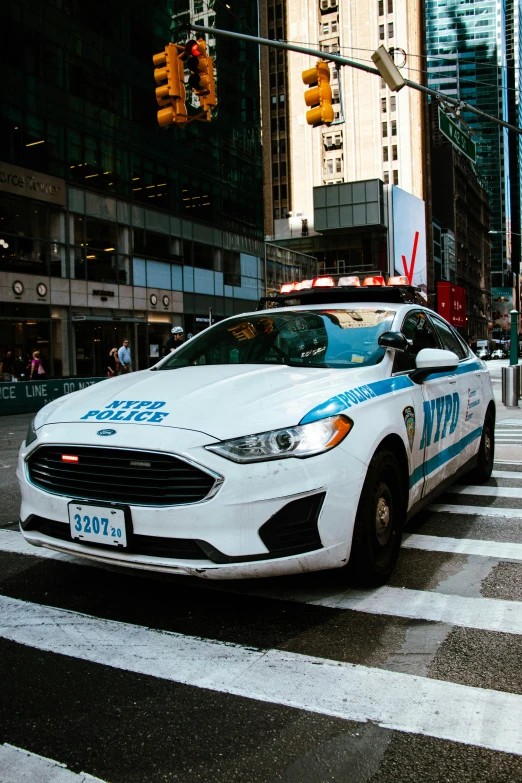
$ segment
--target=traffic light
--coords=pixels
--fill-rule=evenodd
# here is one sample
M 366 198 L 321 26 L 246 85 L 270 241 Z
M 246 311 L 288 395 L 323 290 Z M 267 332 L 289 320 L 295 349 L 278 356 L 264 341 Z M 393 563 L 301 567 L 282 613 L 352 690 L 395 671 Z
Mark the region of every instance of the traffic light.
M 186 63 L 188 70 L 192 72 L 189 77 L 188 82 L 194 93 L 198 96 L 200 105 L 207 114 L 210 121 L 210 109 L 215 108 L 217 101 L 215 90 L 214 75 L 214 66 L 212 58 L 208 55 L 205 41 L 199 38 L 198 41 L 192 40 L 188 41 L 185 45 L 185 53 L 188 59 Z
M 334 112 L 332 104 L 332 91 L 330 85 L 330 70 L 327 62 L 321 61 L 317 61 L 315 67 L 302 72 L 302 78 L 305 85 L 316 85 L 311 89 L 307 90 L 304 95 L 306 105 L 312 107 L 306 114 L 306 120 L 308 124 L 314 127 L 324 124 L 329 124 L 333 122 L 334 118 Z
M 163 52 L 153 55 L 153 64 L 160 67 L 155 68 L 154 73 L 156 84 L 161 85 L 156 88 L 156 99 L 159 106 L 163 108 L 157 114 L 158 122 L 161 128 L 172 124 L 183 126 L 187 123 L 186 95 L 184 83 L 184 66 L 177 51 L 184 52 L 183 47 L 179 47 L 175 44 L 169 42 Z

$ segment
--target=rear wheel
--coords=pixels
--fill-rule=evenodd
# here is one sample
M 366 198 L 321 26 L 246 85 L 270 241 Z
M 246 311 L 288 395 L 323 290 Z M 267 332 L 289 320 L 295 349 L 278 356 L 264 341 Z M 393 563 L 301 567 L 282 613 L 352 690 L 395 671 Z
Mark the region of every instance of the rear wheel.
M 394 453 L 384 450 L 376 453 L 370 463 L 361 494 L 355 522 L 350 560 L 347 566 L 347 575 L 351 581 L 362 586 L 370 586 L 384 584 L 391 574 L 396 563 L 400 547 L 402 530 L 405 519 L 405 499 L 403 495 L 403 482 L 400 468 Z
M 479 448 L 477 465 L 466 475 L 466 480 L 479 484 L 484 483 L 490 479 L 492 474 L 494 459 L 494 450 L 495 446 L 494 441 L 495 436 L 494 431 L 494 419 L 492 413 L 488 411 L 484 422 L 480 444 Z

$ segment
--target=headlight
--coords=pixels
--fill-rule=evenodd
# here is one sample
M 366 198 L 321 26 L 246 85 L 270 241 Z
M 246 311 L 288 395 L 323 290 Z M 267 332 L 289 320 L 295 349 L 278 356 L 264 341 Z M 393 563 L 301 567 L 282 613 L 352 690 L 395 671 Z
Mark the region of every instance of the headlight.
M 242 437 L 212 445 L 205 448 L 233 461 L 240 463 L 246 463 L 291 457 L 301 458 L 319 454 L 336 446 L 345 438 L 353 426 L 353 422 L 344 415 L 337 415 L 304 425 Z
M 28 429 L 25 441 L 26 447 L 30 445 L 33 441 L 37 439 L 37 434 L 35 429 L 34 424 L 35 419 L 33 418 L 30 423 Z

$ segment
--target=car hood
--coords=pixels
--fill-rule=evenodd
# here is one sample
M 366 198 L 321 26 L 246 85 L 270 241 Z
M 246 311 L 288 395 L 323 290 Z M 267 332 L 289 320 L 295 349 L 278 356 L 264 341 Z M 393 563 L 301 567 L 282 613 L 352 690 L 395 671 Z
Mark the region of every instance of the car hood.
M 358 388 L 383 378 L 382 365 L 342 370 L 338 369 L 248 365 L 215 365 L 183 368 L 165 371 L 144 371 L 104 381 L 55 401 L 44 407 L 37 416 L 35 426 L 40 429 L 44 424 L 85 423 L 99 424 L 100 428 L 124 425 L 157 425 L 199 431 L 218 439 L 223 439 L 295 425 L 314 409 L 323 405 L 338 393 Z M 355 404 L 367 401 L 372 395 L 357 392 L 359 397 L 352 397 Z M 338 405 L 332 413 L 351 405 Z M 328 410 L 317 417 L 328 415 Z

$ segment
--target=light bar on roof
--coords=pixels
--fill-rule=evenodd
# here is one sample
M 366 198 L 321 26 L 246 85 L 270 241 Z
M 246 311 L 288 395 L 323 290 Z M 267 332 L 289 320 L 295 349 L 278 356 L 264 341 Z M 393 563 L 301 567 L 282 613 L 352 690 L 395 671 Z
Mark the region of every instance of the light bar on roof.
M 289 283 L 285 284 L 282 284 L 280 289 L 280 293 L 289 293 L 295 290 L 296 288 L 296 283 Z
M 385 281 L 383 276 L 371 276 L 365 278 L 362 285 L 368 287 L 373 286 L 385 286 Z
M 391 276 L 388 281 L 388 285 L 410 285 L 408 278 L 405 276 Z
M 328 276 L 322 277 L 316 277 L 313 281 L 312 286 L 313 288 L 318 287 L 335 287 L 335 282 L 333 278 Z
M 339 278 L 338 282 L 338 286 L 353 286 L 360 287 L 361 285 L 359 277 L 355 276 L 347 276 Z

